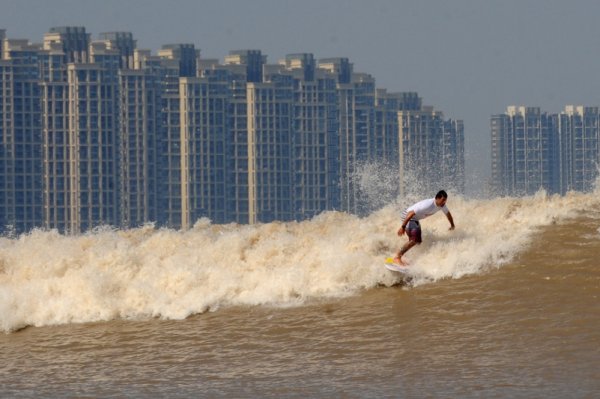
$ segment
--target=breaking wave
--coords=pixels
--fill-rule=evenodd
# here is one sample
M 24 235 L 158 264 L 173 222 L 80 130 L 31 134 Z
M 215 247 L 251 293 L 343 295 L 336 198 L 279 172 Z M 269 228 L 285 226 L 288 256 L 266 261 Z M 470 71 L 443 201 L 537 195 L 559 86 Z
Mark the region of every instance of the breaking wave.
M 177 319 L 231 305 L 258 305 L 293 306 L 312 300 L 347 296 L 379 285 L 390 286 L 399 283 L 400 276 L 386 270 L 382 264 L 383 258 L 390 255 L 407 239 L 396 237 L 400 213 L 409 203 L 398 201 L 362 218 L 341 212 L 326 212 L 309 221 L 252 225 L 214 225 L 204 218 L 188 231 L 157 229 L 151 225 L 129 230 L 101 229 L 77 236 L 67 236 L 51 231 L 35 231 L 17 238 L 0 238 L 0 329 L 9 332 L 25 327 L 109 320 L 119 318 L 141 319 L 155 317 Z M 448 202 L 457 226 L 456 231 L 448 231 L 448 223 L 441 213 L 423 221 L 424 243 L 406 254 L 414 269 L 413 286 L 482 272 L 505 264 L 530 244 L 537 229 L 575 216 L 587 208 L 598 206 L 597 195 L 572 193 L 565 196 L 549 196 L 541 192 L 532 197 L 473 200 L 451 195 Z

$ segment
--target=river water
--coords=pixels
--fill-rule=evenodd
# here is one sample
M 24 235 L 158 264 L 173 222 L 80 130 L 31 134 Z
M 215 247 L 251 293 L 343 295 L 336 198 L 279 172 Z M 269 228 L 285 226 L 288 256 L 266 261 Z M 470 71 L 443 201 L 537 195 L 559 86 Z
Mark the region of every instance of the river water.
M 403 204 L 390 205 L 364 218 L 332 212 L 303 223 L 276 223 L 253 226 L 215 226 L 204 220 L 185 233 L 148 227 L 125 231 L 105 229 L 74 237 L 39 231 L 19 238 L 0 238 L 0 360 L 0 397 L 415 397 L 510 397 L 591 398 L 600 395 L 600 209 L 596 193 L 554 197 L 541 193 L 533 197 L 474 200 L 451 196 L 447 202 L 458 228 L 448 232 L 448 222 L 440 212 L 422 222 L 424 243 L 407 254 L 414 272 L 410 282 L 384 268 L 381 261 L 405 241 L 395 235 Z

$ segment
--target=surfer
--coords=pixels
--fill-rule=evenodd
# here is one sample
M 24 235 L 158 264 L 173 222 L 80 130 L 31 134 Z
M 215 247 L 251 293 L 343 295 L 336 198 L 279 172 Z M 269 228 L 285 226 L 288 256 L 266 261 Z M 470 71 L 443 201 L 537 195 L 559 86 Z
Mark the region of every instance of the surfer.
M 397 253 L 394 262 L 400 265 L 407 266 L 407 264 L 402 260 L 402 256 L 414 246 L 422 242 L 421 229 L 419 221 L 441 210 L 443 211 L 450 223 L 450 230 L 454 230 L 455 227 L 452 215 L 446 206 L 447 194 L 443 189 L 436 194 L 435 198 L 427 199 L 421 201 L 407 208 L 402 214 L 403 223 L 397 233 L 399 237 L 406 233 L 409 240 Z

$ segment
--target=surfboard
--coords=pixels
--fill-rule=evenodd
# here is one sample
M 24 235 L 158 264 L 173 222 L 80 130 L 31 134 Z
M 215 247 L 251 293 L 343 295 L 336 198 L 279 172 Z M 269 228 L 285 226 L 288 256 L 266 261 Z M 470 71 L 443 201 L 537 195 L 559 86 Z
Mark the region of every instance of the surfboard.
M 410 268 L 406 266 L 397 265 L 399 264 L 393 262 L 393 258 L 389 257 L 384 261 L 384 266 L 389 270 L 397 272 L 404 274 L 408 274 L 410 272 Z

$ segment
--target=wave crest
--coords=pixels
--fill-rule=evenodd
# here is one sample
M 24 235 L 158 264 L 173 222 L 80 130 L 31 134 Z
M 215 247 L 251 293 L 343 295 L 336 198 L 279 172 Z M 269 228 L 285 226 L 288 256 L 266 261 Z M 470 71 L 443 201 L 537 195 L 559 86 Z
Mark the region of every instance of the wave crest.
M 0 238 L 0 329 L 8 332 L 30 325 L 37 326 L 128 318 L 159 317 L 177 319 L 231 305 L 299 305 L 310 299 L 342 297 L 373 286 L 397 284 L 399 277 L 382 266 L 383 259 L 397 250 L 407 238 L 396 237 L 401 210 L 410 204 L 399 201 L 362 218 L 339 212 L 326 212 L 309 221 L 252 225 L 214 225 L 205 219 L 200 220 L 188 231 L 157 229 L 152 225 L 130 230 L 100 229 L 80 236 L 65 236 L 53 231 L 35 231 L 17 238 Z M 559 222 L 599 203 L 594 194 L 571 194 L 561 197 L 539 193 L 533 197 L 484 200 L 469 200 L 451 195 L 448 202 L 458 229 L 448 232 L 448 223 L 441 213 L 423 221 L 424 243 L 407 254 L 415 269 L 414 285 L 481 272 L 508 262 L 529 244 L 537 228 Z

